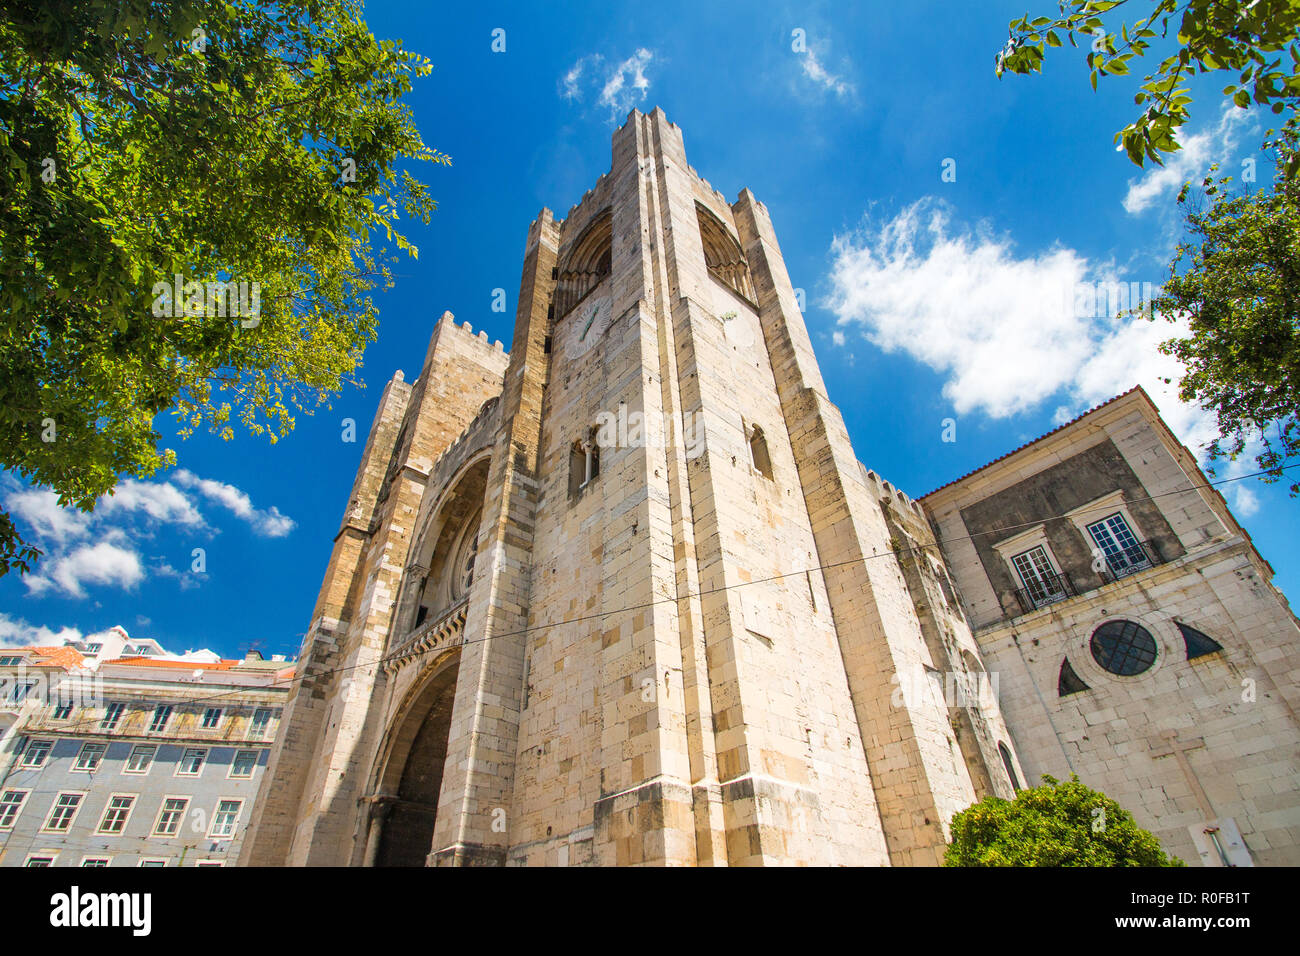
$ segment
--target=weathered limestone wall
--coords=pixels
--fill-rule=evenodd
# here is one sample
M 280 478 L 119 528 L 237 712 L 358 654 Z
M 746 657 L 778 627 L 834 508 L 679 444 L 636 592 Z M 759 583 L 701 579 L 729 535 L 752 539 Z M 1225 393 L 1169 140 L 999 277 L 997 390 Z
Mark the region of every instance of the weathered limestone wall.
M 1010 792 L 996 747 L 1010 741 L 996 704 L 949 703 L 934 675 L 982 673 L 982 663 L 922 514 L 873 486 L 856 459 L 840 414 L 828 399 L 767 212 L 747 191 L 732 205 L 688 167 L 681 132 L 660 112 L 636 113 L 614 134 L 611 168 L 560 223 L 545 209 L 528 232 L 512 350 L 507 357 L 444 317 L 415 387 L 395 382 L 376 422 L 303 657 L 310 677 L 292 704 L 252 862 L 375 863 L 407 757 L 441 753 L 437 732 L 449 726 L 428 860 L 432 864 L 937 864 L 952 815 L 986 792 Z M 424 605 L 451 533 L 477 506 L 483 500 L 469 591 L 444 611 Z M 437 775 L 419 767 L 418 800 Z M 916 553 L 890 547 L 900 534 L 917 544 Z M 407 818 L 393 832 L 418 833 Z
M 379 663 L 386 646 L 398 587 L 429 468 L 490 397 L 499 393 L 506 355 L 444 314 L 436 326 L 419 379 L 412 387 L 399 371 L 387 388 L 371 431 L 300 660 L 302 679 L 291 693 L 284 717 L 285 728 L 263 782 L 261 806 L 243 859 L 252 864 L 340 864 L 351 860 L 358 829 L 358 800 L 370 767 L 382 697 Z

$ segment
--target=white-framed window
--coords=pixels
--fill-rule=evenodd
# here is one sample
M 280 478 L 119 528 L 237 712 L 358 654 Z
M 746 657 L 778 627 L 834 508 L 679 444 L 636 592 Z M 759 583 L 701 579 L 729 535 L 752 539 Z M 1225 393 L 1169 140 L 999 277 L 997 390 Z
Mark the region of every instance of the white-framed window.
M 27 857 L 23 866 L 28 867 L 43 868 L 52 867 L 56 856 L 45 854 L 32 854 Z
M 21 768 L 38 768 L 44 766 L 52 749 L 53 741 L 49 740 L 32 740 L 28 745 L 23 755 L 21 763 Z
M 123 832 L 128 821 L 132 809 L 136 800 L 136 795 L 128 794 L 114 794 L 110 798 L 100 822 L 97 832 L 103 834 L 119 834 Z
M 9 695 L 11 702 L 16 703 L 20 703 L 24 701 L 37 683 L 33 681 L 22 683 L 15 683 Z
M 81 792 L 60 792 L 57 796 L 42 830 L 49 832 L 67 832 L 70 828 L 73 821 L 83 801 L 85 794 Z
M 205 708 L 201 723 L 202 729 L 209 730 L 217 729 L 220 724 L 223 712 L 222 708 L 216 707 Z
M 1138 541 L 1123 514 L 1116 512 L 1099 521 L 1088 524 L 1086 528 L 1095 545 L 1101 552 L 1110 571 L 1117 577 L 1125 576 L 1150 566 L 1150 560 Z
M 189 802 L 189 797 L 180 797 L 173 796 L 164 798 L 160 811 L 153 830 L 153 836 L 175 836 L 178 832 Z
M 164 858 L 142 858 L 137 865 L 140 868 L 159 868 L 168 866 L 168 860 Z
M 111 857 L 97 856 L 88 856 L 83 858 L 80 866 L 97 868 L 110 866 L 111 861 Z
M 133 746 L 127 761 L 123 769 L 123 773 L 138 774 L 148 774 L 158 750 L 157 745 L 138 744 Z
M 207 748 L 187 748 L 177 766 L 176 775 L 183 776 L 196 776 L 200 774 L 208 753 Z
M 160 704 L 155 707 L 153 717 L 149 728 L 149 732 L 154 733 L 160 733 L 165 730 L 170 720 L 174 709 L 172 705 L 164 705 Z
M 1037 546 L 1014 556 L 1012 562 L 1020 578 L 1023 587 L 1034 607 L 1039 607 L 1062 600 L 1067 596 L 1062 578 L 1053 566 L 1044 547 Z
M 6 789 L 0 792 L 0 832 L 12 829 L 30 791 L 15 789 Z
M 18 666 L 22 664 L 25 659 L 21 656 L 0 656 L 0 666 Z
M 126 707 L 125 703 L 118 702 L 114 702 L 109 704 L 106 708 L 105 714 L 100 724 L 100 730 L 110 731 L 115 729 L 124 713 Z
M 88 742 L 83 744 L 72 769 L 77 772 L 96 772 L 106 752 L 106 744 L 93 742 Z
M 52 713 L 52 719 L 61 721 L 70 719 L 74 708 L 74 704 L 61 702 L 56 704 Z
M 203 860 L 196 860 L 193 866 L 202 867 L 225 867 L 225 862 L 221 860 L 209 859 Z
M 249 778 L 253 775 L 259 755 L 257 750 L 241 750 L 236 752 L 228 776 L 232 778 Z
M 254 712 L 250 724 L 249 739 L 264 739 L 268 734 L 272 713 L 270 708 L 257 708 Z
M 229 838 L 234 834 L 243 801 L 235 799 L 224 799 L 219 802 L 212 820 L 212 826 L 209 834 L 209 838 Z

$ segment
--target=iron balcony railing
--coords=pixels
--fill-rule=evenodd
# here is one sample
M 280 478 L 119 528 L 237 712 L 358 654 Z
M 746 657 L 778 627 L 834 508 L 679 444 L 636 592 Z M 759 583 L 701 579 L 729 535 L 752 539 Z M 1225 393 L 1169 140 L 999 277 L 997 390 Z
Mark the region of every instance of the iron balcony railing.
M 1028 613 L 1039 608 L 1058 603 L 1152 567 L 1166 563 L 1154 543 L 1149 540 L 1137 543 L 1105 557 L 1105 567 L 1097 572 L 1100 582 L 1087 584 L 1080 590 L 1068 573 L 1042 572 L 1029 586 L 1017 589 L 1016 594 L 1022 613 Z
M 1069 575 L 1065 573 L 1043 572 L 1033 581 L 1031 586 L 1018 589 L 1016 595 L 1024 612 L 1028 613 L 1038 608 L 1063 601 L 1078 594 Z
M 1164 562 L 1152 541 L 1142 541 L 1122 549 L 1114 554 L 1105 556 L 1106 568 L 1099 572 L 1104 582 L 1108 583 L 1157 565 Z

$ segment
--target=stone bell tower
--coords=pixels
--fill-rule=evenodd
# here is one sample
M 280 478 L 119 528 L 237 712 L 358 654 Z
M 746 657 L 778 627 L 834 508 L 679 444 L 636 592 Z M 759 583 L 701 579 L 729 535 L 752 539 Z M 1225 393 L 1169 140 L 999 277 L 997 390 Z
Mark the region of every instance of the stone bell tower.
M 243 860 L 255 864 L 932 864 L 940 862 L 952 814 L 990 792 L 1009 797 L 1021 774 L 995 699 L 952 689 L 979 687 L 985 672 L 922 509 L 858 463 L 838 409 L 829 400 L 766 208 L 746 189 L 730 204 L 687 164 L 681 131 L 658 110 L 632 114 L 614 136 L 611 168 L 560 222 L 546 209 L 529 228 L 512 346 L 508 355 L 443 315 L 415 384 L 394 378 L 381 401 L 303 651 L 299 674 Z

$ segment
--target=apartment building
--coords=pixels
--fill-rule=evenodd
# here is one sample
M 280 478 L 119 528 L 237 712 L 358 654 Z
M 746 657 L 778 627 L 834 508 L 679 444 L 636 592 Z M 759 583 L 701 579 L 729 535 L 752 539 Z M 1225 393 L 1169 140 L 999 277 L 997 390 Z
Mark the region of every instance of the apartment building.
M 115 628 L 103 636 L 59 646 L 0 650 L 0 866 L 220 866 L 236 860 L 278 724 L 294 664 L 281 657 L 265 660 L 255 650 L 242 660 L 224 660 L 209 650 L 172 655 L 154 640 L 132 640 L 123 629 Z

